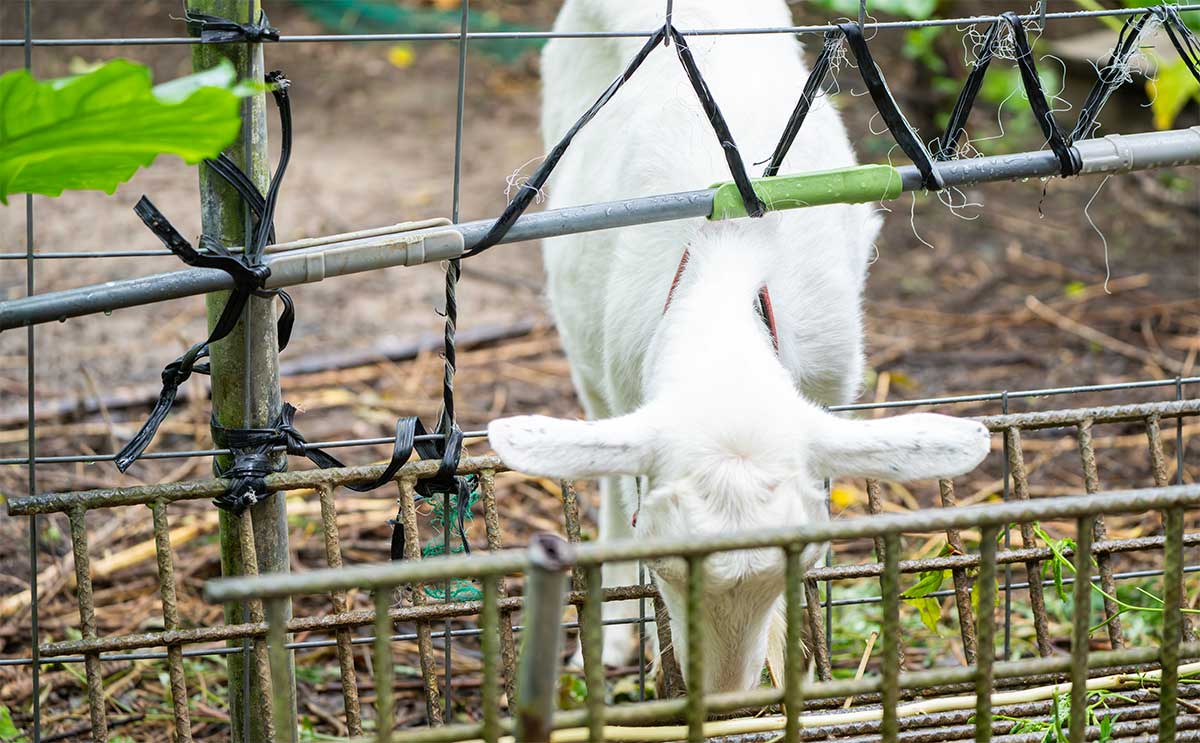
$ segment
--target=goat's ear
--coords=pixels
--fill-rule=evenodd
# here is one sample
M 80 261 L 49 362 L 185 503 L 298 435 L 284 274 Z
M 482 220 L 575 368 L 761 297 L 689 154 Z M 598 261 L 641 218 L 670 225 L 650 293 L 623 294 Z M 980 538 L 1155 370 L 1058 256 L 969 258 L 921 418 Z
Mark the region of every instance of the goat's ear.
M 564 479 L 581 479 L 620 474 L 636 475 L 645 474 L 652 457 L 653 430 L 645 413 L 639 412 L 625 416 L 597 421 L 577 421 L 538 416 L 521 416 L 495 420 L 487 427 L 491 445 L 509 467 L 525 473 Z
M 932 478 L 950 478 L 971 471 L 986 457 L 990 447 L 989 431 L 981 424 L 973 421 L 932 414 L 911 414 L 882 420 L 856 421 L 824 416 L 822 425 L 812 431 L 813 465 L 817 475 L 828 477 L 854 476 L 902 481 Z

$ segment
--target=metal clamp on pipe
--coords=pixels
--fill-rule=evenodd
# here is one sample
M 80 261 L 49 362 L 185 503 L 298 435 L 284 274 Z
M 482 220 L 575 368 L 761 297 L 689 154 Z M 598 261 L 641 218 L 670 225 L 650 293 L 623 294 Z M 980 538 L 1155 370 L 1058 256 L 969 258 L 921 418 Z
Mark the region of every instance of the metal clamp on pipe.
M 1132 171 L 1192 164 L 1196 163 L 1196 154 L 1200 147 L 1200 125 L 1189 128 L 1162 132 L 1121 135 L 1114 134 L 1099 138 L 1080 141 L 1074 144 L 1082 159 L 1080 174 L 1095 173 L 1124 173 Z

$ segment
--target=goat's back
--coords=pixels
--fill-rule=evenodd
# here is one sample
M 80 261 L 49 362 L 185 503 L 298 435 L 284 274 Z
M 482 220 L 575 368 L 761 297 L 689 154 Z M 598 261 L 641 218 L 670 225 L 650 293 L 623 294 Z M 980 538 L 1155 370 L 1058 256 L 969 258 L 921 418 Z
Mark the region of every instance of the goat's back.
M 705 241 L 706 220 L 692 219 L 546 240 L 544 251 L 550 302 L 585 403 L 601 398 L 606 404 L 593 415 L 626 413 L 641 403 L 641 365 L 685 245 L 694 250 Z M 604 110 L 579 133 L 548 186 L 551 208 L 704 188 L 730 177 L 724 154 L 673 49 L 656 49 Z M 840 205 L 767 215 L 764 219 L 739 221 L 747 246 L 771 272 L 771 292 L 784 316 L 778 318 L 782 333 L 797 332 L 786 363 L 801 383 L 812 358 L 862 355 L 858 302 L 867 256 L 878 225 L 869 207 Z M 746 166 L 755 177 L 770 156 L 808 76 L 798 43 L 787 33 L 740 36 L 690 36 L 688 41 L 700 68 L 731 129 Z M 553 39 L 543 54 L 543 130 L 548 150 L 621 72 L 646 41 L 644 37 L 613 39 Z M 838 114 L 825 98 L 818 98 L 781 172 L 787 173 L 851 166 L 856 162 Z M 789 25 L 792 20 L 784 0 L 675 0 L 675 25 L 682 30 Z M 554 29 L 558 31 L 649 31 L 663 22 L 661 4 L 608 0 L 567 0 Z M 829 332 L 811 332 L 814 313 L 844 341 L 838 349 L 828 346 Z M 855 374 L 858 362 L 842 360 L 830 374 Z M 821 397 L 845 397 L 841 388 Z

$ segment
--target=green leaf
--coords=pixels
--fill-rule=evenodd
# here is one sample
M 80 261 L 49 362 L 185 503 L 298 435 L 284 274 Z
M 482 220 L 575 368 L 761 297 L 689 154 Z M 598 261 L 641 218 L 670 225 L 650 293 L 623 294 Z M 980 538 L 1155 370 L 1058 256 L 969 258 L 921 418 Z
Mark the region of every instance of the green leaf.
M 5 743 L 24 743 L 27 739 L 17 727 L 12 720 L 11 713 L 7 706 L 0 704 L 0 742 Z
M 939 590 L 950 571 L 946 570 L 934 570 L 920 573 L 918 582 L 900 596 L 908 603 L 917 608 L 922 622 L 926 627 L 940 636 L 941 631 L 938 623 L 942 615 L 940 601 L 933 598 L 927 598 L 930 594 Z
M 941 629 L 939 624 L 942 614 L 940 601 L 932 598 L 919 598 L 906 601 L 917 608 L 922 622 L 925 627 L 939 636 L 941 635 Z
M 1157 77 L 1146 82 L 1147 95 L 1151 98 L 1151 104 L 1156 128 L 1163 130 L 1170 129 L 1186 104 L 1193 98 L 1200 99 L 1200 83 L 1191 74 L 1186 62 L 1180 60 L 1171 65 L 1161 62 L 1158 71 Z
M 558 693 L 558 709 L 563 710 L 569 710 L 581 708 L 586 704 L 587 696 L 587 686 L 585 681 L 582 677 L 572 674 L 561 674 Z
M 921 598 L 940 589 L 947 575 L 951 572 L 947 570 L 934 570 L 920 573 L 918 582 L 912 587 L 903 593 L 902 598 L 907 599 L 912 599 Z
M 57 197 L 65 190 L 99 190 L 110 193 L 161 154 L 176 154 L 190 164 L 215 156 L 236 137 L 240 129 L 239 98 L 262 87 L 238 85 L 233 65 L 226 61 L 206 71 L 151 88 L 151 71 L 142 65 L 118 58 L 85 75 L 44 81 L 35 80 L 25 69 L 0 75 L 0 203 L 6 204 L 9 193 L 34 193 Z

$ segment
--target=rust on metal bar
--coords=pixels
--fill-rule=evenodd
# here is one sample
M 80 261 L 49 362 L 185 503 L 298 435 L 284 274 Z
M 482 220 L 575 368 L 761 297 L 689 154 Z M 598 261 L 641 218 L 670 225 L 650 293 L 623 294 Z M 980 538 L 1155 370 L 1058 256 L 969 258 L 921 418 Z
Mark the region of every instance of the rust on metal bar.
M 1124 647 L 1123 635 L 1119 609 L 1112 597 L 1117 595 L 1110 556 L 1106 552 L 1095 556 L 1099 571 L 1101 588 L 1105 594 L 1103 601 L 1107 631 L 1111 645 L 1115 650 Z M 1079 423 L 1077 429 L 1078 441 L 1084 475 L 1086 493 L 1093 494 L 1100 492 L 1100 484 L 1093 443 L 1092 428 L 1094 421 L 1089 418 Z M 1094 523 L 1094 538 L 1096 542 L 1105 541 L 1107 537 L 1107 530 L 1102 516 L 1097 516 Z
M 959 567 L 951 570 L 955 589 L 955 600 L 964 656 L 967 665 L 974 665 L 976 661 L 976 652 L 975 619 L 971 601 L 970 582 L 966 569 Z M 940 498 L 942 507 L 957 507 L 953 481 L 944 479 L 939 481 Z M 946 529 L 947 543 L 953 555 L 966 555 L 966 550 L 959 530 L 954 528 Z
M 512 610 L 505 608 L 507 593 L 504 577 L 500 576 L 496 586 L 500 615 L 500 646 L 506 696 L 510 705 L 516 700 L 516 660 L 517 654 L 512 625 Z M 480 471 L 480 487 L 488 549 L 489 552 L 497 552 L 503 549 L 494 470 L 485 469 Z
M 1163 487 L 1169 484 L 1166 460 L 1161 436 L 1160 419 L 1156 413 L 1147 417 L 1146 422 L 1146 429 L 1150 452 L 1154 485 L 1158 487 Z M 1190 616 L 1184 614 L 1181 619 L 1182 623 L 1182 638 L 1185 643 L 1196 639 Z M 1184 535 L 1185 541 L 1188 535 Z M 1177 442 L 1177 447 L 1181 444 Z M 1164 532 L 1166 526 L 1164 522 Z
M 805 612 L 807 633 L 818 680 L 823 681 L 830 681 L 832 677 L 831 661 L 829 655 L 829 650 L 824 641 L 826 628 L 821 607 L 818 581 L 806 574 L 805 585 Z
M 265 635 L 261 634 L 252 637 L 252 677 L 254 681 L 250 688 L 251 700 L 244 708 L 257 707 L 256 714 L 251 717 L 252 727 L 256 724 L 261 725 L 262 735 L 269 740 L 275 737 L 275 718 L 272 695 L 266 692 L 272 688 L 270 662 Z M 245 576 L 259 576 L 259 571 L 253 521 L 253 509 L 247 509 L 234 521 L 238 524 L 236 535 L 240 545 L 241 565 Z M 266 627 L 264 604 L 262 598 L 245 598 L 251 622 Z M 291 686 L 287 691 L 289 707 L 295 704 L 295 689 Z M 230 679 L 230 687 L 240 686 L 240 680 Z M 295 719 L 293 714 L 289 719 Z
M 46 493 L 7 500 L 9 515 L 26 515 L 65 512 L 78 508 L 89 510 L 97 508 L 136 505 L 148 505 L 159 500 L 167 503 L 190 500 L 210 500 L 225 492 L 228 480 L 214 478 L 204 480 L 59 493 Z M 268 492 L 273 492 L 316 488 L 322 485 L 334 486 L 366 482 L 376 479 L 384 472 L 385 464 L 364 466 L 305 470 L 272 474 L 264 479 Z M 506 468 L 497 456 L 462 458 L 458 474 L 477 474 L 486 469 L 503 472 Z M 420 460 L 406 464 L 396 474 L 396 480 L 428 478 L 436 474 L 439 462 L 432 460 Z
M 418 621 L 416 625 L 418 637 L 418 650 L 425 694 L 427 716 L 431 725 L 443 725 L 444 720 L 439 688 L 437 681 L 437 671 L 430 624 L 426 621 Z M 404 557 L 408 562 L 421 560 L 420 539 L 416 515 L 416 503 L 415 480 L 411 478 L 404 478 L 400 483 L 400 509 L 405 535 Z M 410 601 L 414 608 L 423 607 L 427 604 L 423 583 L 413 583 L 409 588 Z
M 1051 655 L 1054 651 L 1049 631 L 1042 580 L 1042 562 L 1038 559 L 1031 559 L 1024 562 L 1027 577 L 1030 606 L 1033 616 L 1036 641 L 1039 655 L 1043 657 Z M 1030 500 L 1028 476 L 1024 459 L 1020 428 L 1010 426 L 1005 433 L 1008 438 L 1008 461 L 1011 474 L 1013 478 L 1015 499 L 1025 501 Z M 1023 546 L 1028 548 L 1037 543 L 1033 526 L 1029 521 L 1019 523 Z
M 151 505 L 161 600 L 163 609 L 164 630 L 168 632 L 178 630 L 180 625 L 173 557 L 165 503 L 158 501 Z M 189 698 L 180 643 L 174 643 L 167 646 L 169 680 L 173 707 L 176 743 L 191 743 L 192 736 L 189 707 Z
M 1000 432 L 1015 427 L 1025 430 L 1076 427 L 1086 421 L 1098 424 L 1139 421 L 1150 415 L 1157 415 L 1162 418 L 1176 418 L 1193 415 L 1200 415 L 1200 399 L 1111 406 L 1104 406 L 979 417 L 975 419 L 994 432 Z
M 76 591 L 80 616 L 80 632 L 84 640 L 95 640 L 97 636 L 93 587 L 91 579 L 88 539 L 85 521 L 86 512 L 79 507 L 68 512 L 70 527 L 77 587 Z M 108 724 L 105 706 L 102 674 L 98 652 L 86 653 L 85 668 L 92 738 L 97 743 L 108 743 Z
M 1096 516 L 1082 516 L 1077 521 L 1077 533 L 1076 538 L 1079 549 L 1074 560 L 1075 582 L 1073 596 L 1074 602 L 1071 641 L 1071 674 L 1069 729 L 1069 740 L 1073 743 L 1085 743 L 1087 687 L 1090 642 L 1089 637 L 1091 587 L 1090 578 L 1091 567 L 1090 548 L 1095 531 Z
M 351 633 L 350 628 L 342 627 L 335 630 L 336 646 L 348 735 L 359 736 L 363 734 L 360 703 L 358 692 Z M 330 568 L 340 568 L 343 564 L 337 520 L 337 515 L 332 486 L 322 485 L 317 488 L 321 509 L 321 516 L 327 563 Z M 349 609 L 346 592 L 342 590 L 330 592 L 330 599 L 335 614 L 345 614 Z

